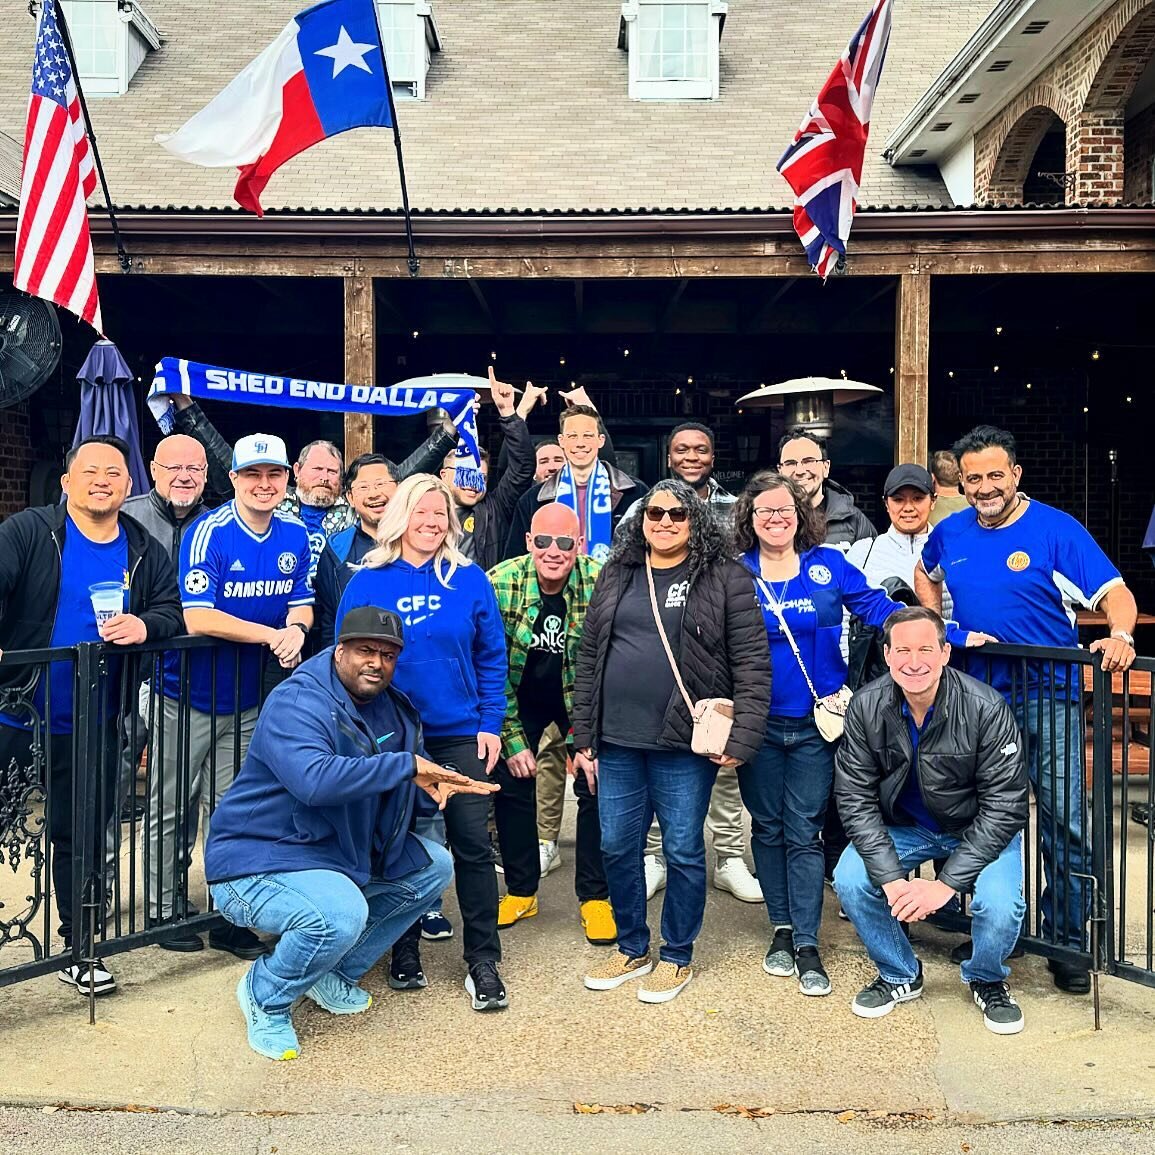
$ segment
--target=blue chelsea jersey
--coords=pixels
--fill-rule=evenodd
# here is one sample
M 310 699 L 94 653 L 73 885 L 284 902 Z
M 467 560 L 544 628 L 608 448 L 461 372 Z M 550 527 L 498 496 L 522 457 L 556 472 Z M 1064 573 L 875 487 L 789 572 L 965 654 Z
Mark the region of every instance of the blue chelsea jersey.
M 181 606 L 186 609 L 216 609 L 240 619 L 277 629 L 284 627 L 289 608 L 314 604 L 310 580 L 311 561 L 308 535 L 304 524 L 294 516 L 277 511 L 263 536 L 253 531 L 238 514 L 233 501 L 201 516 L 182 538 L 180 565 Z M 239 673 L 239 699 L 242 710 L 258 706 L 265 648 L 260 645 L 219 643 L 215 672 L 217 712 L 232 712 Z M 191 706 L 206 713 L 212 709 L 214 665 L 208 653 L 193 651 L 188 656 Z M 180 654 L 175 652 L 166 658 L 165 695 L 175 698 L 179 692 Z

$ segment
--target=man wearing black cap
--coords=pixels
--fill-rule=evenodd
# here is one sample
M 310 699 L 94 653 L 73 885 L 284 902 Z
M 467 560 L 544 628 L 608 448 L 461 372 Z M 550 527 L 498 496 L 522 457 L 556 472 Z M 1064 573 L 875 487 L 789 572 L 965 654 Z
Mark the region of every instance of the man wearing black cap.
M 281 937 L 270 955 L 258 958 L 241 979 L 236 992 L 252 1049 L 271 1059 L 296 1058 L 300 1049 L 290 1016 L 293 1002 L 303 995 L 335 1015 L 367 1011 L 373 999 L 357 983 L 450 881 L 453 860 L 444 848 L 411 832 L 415 809 L 442 808 L 454 793 L 489 794 L 498 787 L 473 780 L 426 760 L 419 717 L 407 697 L 390 685 L 403 643 L 402 624 L 396 613 L 365 605 L 345 615 L 336 647 L 323 650 L 272 691 L 262 709 L 241 771 L 213 815 L 205 852 L 205 871 L 217 909 L 232 924 Z

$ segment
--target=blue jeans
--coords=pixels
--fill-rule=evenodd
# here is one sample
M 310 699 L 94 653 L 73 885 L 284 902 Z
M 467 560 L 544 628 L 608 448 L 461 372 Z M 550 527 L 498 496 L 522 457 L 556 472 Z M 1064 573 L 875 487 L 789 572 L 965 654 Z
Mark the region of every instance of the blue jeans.
M 325 869 L 255 875 L 211 886 L 214 903 L 227 920 L 235 925 L 281 936 L 273 952 L 254 962 L 251 971 L 252 998 L 265 1013 L 287 1013 L 294 1002 L 330 971 L 353 984 L 362 978 L 427 907 L 430 899 L 446 887 L 452 874 L 452 857 L 443 847 L 424 839 L 419 839 L 432 860 L 428 865 L 402 878 L 389 881 L 371 880 L 361 887 L 342 874 Z
M 1022 892 L 1022 835 L 1017 834 L 994 862 L 987 865 L 977 877 L 971 902 L 973 954 L 961 967 L 962 981 L 1004 981 L 1011 972 L 1003 963 L 1016 945 L 1026 908 Z M 855 847 L 851 844 L 842 855 L 834 873 L 834 885 L 843 910 L 848 916 L 883 979 L 894 984 L 913 981 L 918 973 L 918 961 L 899 922 L 891 915 L 889 903 L 881 888 L 873 884 Z M 904 871 L 912 871 L 926 861 L 950 856 L 959 844 L 959 839 L 946 833 L 935 833 L 918 826 L 887 827 Z
M 1050 697 L 1032 697 L 1015 706 L 1016 719 L 1028 742 L 1028 772 L 1038 805 L 1037 821 L 1042 843 L 1042 859 L 1046 885 L 1040 897 L 1043 937 L 1061 944 L 1085 948 L 1085 927 L 1089 914 L 1088 880 L 1075 875 L 1091 873 L 1090 849 L 1085 837 L 1087 819 L 1084 771 L 1084 747 L 1078 698 L 1069 702 L 1062 687 L 1055 692 L 1053 721 Z
M 771 925 L 792 925 L 795 945 L 817 947 L 823 897 L 824 858 L 820 839 L 832 783 L 834 746 L 821 737 L 811 714 L 801 718 L 770 716 L 763 745 L 753 759 L 737 770 L 742 799 L 752 818 L 752 850 Z
M 668 880 L 662 907 L 660 959 L 684 966 L 691 961 L 693 945 L 701 929 L 706 901 L 706 870 L 704 824 L 717 769 L 715 763 L 688 751 L 643 750 L 606 743 L 599 748 L 598 792 L 603 864 L 618 931 L 618 948 L 630 957 L 645 957 L 650 946 L 643 858 L 648 829 L 655 815 L 660 826 Z

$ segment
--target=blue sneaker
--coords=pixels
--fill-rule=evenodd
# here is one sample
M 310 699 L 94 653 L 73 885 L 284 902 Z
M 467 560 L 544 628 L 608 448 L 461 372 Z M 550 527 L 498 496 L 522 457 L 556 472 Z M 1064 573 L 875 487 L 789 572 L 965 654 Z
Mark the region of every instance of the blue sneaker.
M 310 999 L 329 1012 L 338 1015 L 358 1014 L 368 1010 L 372 1003 L 372 996 L 357 985 L 349 982 L 330 972 L 317 981 L 306 993 L 305 997 Z
M 432 910 L 421 917 L 421 937 L 428 940 L 441 940 L 453 938 L 454 929 L 451 923 L 444 915 L 441 910 Z
M 292 1025 L 291 1017 L 288 1013 L 270 1014 L 260 1009 L 252 997 L 248 971 L 237 984 L 237 999 L 246 1023 L 249 1046 L 258 1053 L 273 1060 L 290 1060 L 299 1056 L 299 1043 Z

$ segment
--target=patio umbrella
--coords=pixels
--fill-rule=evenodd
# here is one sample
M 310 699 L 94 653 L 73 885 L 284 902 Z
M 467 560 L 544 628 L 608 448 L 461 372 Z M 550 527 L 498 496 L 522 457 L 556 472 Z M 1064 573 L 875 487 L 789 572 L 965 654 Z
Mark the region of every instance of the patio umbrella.
M 114 343 L 102 338 L 95 343 L 77 374 L 81 389 L 80 413 L 73 444 L 74 448 L 86 438 L 99 435 L 116 435 L 129 445 L 129 468 L 134 494 L 146 493 L 152 486 L 142 456 L 136 402 L 132 391 L 133 374 Z

